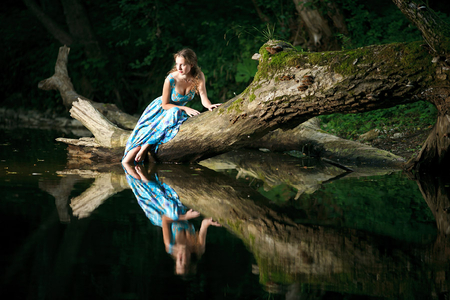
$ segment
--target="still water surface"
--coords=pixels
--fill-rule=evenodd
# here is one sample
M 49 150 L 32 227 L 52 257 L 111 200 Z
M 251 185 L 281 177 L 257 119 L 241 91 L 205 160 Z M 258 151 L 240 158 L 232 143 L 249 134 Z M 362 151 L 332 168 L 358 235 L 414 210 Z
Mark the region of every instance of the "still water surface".
M 448 182 L 433 178 L 430 182 L 439 182 L 437 196 L 433 197 L 428 185 L 411 180 L 398 171 L 363 168 L 354 173 L 344 174 L 342 170 L 316 161 L 253 151 L 232 153 L 191 166 L 159 165 L 137 170 L 148 179 L 130 185 L 134 180 L 121 166 L 97 165 L 88 167 L 67 161 L 65 146 L 53 141 L 62 134 L 55 131 L 14 129 L 5 130 L 0 142 L 1 175 L 1 193 L 0 210 L 2 226 L 1 293 L 15 299 L 340 299 L 447 299 L 449 288 L 450 243 L 448 238 L 449 218 L 444 210 L 448 204 Z M 205 250 L 197 262 L 192 262 L 187 276 L 176 275 L 175 260 L 167 252 L 161 227 L 149 218 L 139 200 L 139 187 L 146 188 L 149 184 L 175 195 L 187 207 L 199 211 L 201 216 L 190 221 L 198 234 L 204 218 L 212 218 L 223 227 L 210 226 L 207 230 Z M 429 196 L 426 201 L 420 190 Z

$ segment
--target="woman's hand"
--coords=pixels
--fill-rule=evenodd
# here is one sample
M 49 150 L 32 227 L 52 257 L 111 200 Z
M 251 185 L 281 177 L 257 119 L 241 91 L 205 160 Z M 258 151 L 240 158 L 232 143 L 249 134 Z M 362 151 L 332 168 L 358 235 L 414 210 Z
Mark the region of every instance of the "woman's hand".
M 209 219 L 205 219 L 202 221 L 202 225 L 210 226 L 211 225 L 218 227 L 222 227 L 221 226 L 218 222 L 212 220 L 214 219 L 210 218 L 207 218 Z
M 191 209 L 187 211 L 186 214 L 181 215 L 179 216 L 179 220 L 189 220 L 197 217 L 200 216 L 200 213 Z
M 207 107 L 206 108 L 210 111 L 211 111 L 216 108 L 220 106 L 222 104 L 212 104 Z
M 191 116 L 199 115 L 200 113 L 200 112 L 196 110 L 189 107 L 184 107 L 184 111 L 189 115 L 187 116 L 193 117 Z

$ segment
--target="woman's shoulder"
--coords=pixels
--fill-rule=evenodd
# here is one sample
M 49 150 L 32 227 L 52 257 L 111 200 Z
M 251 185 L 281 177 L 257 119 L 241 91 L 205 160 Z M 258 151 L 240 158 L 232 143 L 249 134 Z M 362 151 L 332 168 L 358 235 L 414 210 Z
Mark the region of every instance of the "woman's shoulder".
M 167 82 L 168 80 L 171 85 L 172 85 L 176 83 L 176 79 L 174 73 L 169 73 L 166 78 Z

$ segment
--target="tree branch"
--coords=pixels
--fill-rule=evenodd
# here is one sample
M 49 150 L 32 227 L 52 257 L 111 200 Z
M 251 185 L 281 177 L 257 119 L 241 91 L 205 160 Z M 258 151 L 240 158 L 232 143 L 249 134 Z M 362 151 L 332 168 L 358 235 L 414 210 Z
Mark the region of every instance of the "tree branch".
M 71 35 L 61 28 L 61 26 L 48 16 L 34 0 L 23 0 L 25 4 L 36 17 L 43 25 L 61 44 L 66 45 L 71 45 L 74 41 Z

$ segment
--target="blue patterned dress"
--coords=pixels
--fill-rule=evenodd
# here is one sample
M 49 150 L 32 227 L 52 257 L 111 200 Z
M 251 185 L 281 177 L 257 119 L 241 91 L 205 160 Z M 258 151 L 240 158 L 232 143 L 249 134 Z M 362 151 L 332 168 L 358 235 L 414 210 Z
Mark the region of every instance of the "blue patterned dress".
M 154 173 L 154 179 L 147 182 L 137 179 L 130 175 L 125 170 L 127 181 L 131 188 L 137 199 L 138 203 L 151 223 L 162 228 L 162 216 L 165 215 L 174 221 L 171 224 L 170 229 L 171 233 L 170 240 L 169 253 L 172 253 L 175 242 L 176 235 L 181 231 L 185 231 L 193 235 L 195 234 L 195 229 L 191 222 L 185 221 L 179 221 L 179 216 L 186 213 L 186 207 L 181 202 L 177 194 L 169 185 L 160 182 L 158 176 Z
M 124 156 L 125 157 L 129 151 L 138 146 L 146 144 L 151 144 L 150 151 L 156 153 L 159 145 L 167 142 L 174 138 L 178 131 L 180 126 L 189 116 L 182 110 L 177 107 L 166 110 L 162 108 L 162 95 L 149 104 L 140 118 L 126 144 Z M 191 90 L 187 95 L 181 95 L 175 91 L 175 80 L 172 74 L 170 74 L 166 77 L 169 79 L 171 91 L 171 103 L 176 105 L 183 106 L 194 98 L 195 94 L 195 90 Z

